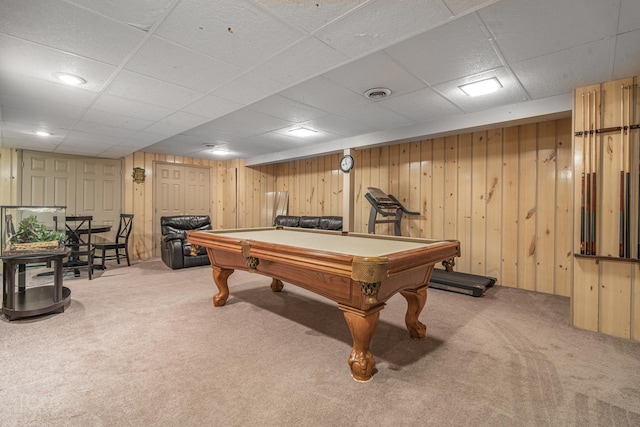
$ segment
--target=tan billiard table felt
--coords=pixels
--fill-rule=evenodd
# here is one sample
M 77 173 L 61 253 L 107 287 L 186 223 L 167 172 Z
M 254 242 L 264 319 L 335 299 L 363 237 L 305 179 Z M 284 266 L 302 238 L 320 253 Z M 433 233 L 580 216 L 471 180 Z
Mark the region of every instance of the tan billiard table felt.
M 317 233 L 292 230 L 262 229 L 264 230 L 216 231 L 211 233 L 227 237 L 264 242 L 289 246 L 310 250 L 321 251 L 366 257 L 381 256 L 416 249 L 436 246 L 449 243 L 441 241 L 434 241 L 400 240 L 365 236 L 363 237 L 351 235 Z

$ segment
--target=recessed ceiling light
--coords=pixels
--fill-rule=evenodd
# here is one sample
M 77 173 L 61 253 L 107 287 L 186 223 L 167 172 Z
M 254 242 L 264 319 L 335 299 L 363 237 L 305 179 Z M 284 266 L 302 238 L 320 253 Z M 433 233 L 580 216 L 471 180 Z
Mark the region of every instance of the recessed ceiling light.
M 314 130 L 301 127 L 302 128 L 298 128 L 290 130 L 289 129 L 289 133 L 295 136 L 301 137 L 305 137 L 310 136 L 317 134 L 317 131 Z
M 494 92 L 498 90 L 503 87 L 497 78 L 493 77 L 488 79 L 482 80 L 472 83 L 459 86 L 462 91 L 469 96 L 478 96 Z
M 35 131 L 35 133 L 36 135 L 45 137 L 52 136 L 53 134 L 49 132 L 40 130 L 39 131 Z
M 210 150 L 209 149 L 209 153 L 216 155 L 224 156 L 231 155 L 232 153 L 232 152 L 222 148 L 215 148 Z
M 56 72 L 52 75 L 62 82 L 69 85 L 78 85 L 85 84 L 86 80 L 78 76 L 72 74 L 61 72 Z
M 379 100 L 385 98 L 391 94 L 391 90 L 386 88 L 373 88 L 364 92 L 364 96 L 367 98 L 374 100 Z

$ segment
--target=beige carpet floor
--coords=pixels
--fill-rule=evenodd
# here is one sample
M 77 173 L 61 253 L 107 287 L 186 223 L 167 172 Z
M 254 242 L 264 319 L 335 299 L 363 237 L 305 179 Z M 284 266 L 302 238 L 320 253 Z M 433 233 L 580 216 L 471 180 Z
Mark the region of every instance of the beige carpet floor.
M 214 308 L 210 300 L 215 291 L 209 266 L 172 271 L 156 258 L 125 267 L 112 265 L 89 281 L 84 271 L 81 277 L 66 276 L 64 284 L 72 290 L 72 303 L 64 313 L 10 322 L 0 316 L 0 426 L 588 426 L 640 426 L 640 344 L 569 327 L 569 299 L 496 286 L 480 298 L 432 289 L 420 319 L 428 326 L 426 342 L 411 341 L 404 326 L 405 300 L 395 295 L 384 309 L 371 347 L 378 366 L 372 381 L 364 384 L 352 380 L 347 363 L 352 341 L 344 319 L 334 303 L 288 284 L 281 293 L 271 293 L 267 277 L 236 271 L 229 280 L 232 295 L 225 307 Z

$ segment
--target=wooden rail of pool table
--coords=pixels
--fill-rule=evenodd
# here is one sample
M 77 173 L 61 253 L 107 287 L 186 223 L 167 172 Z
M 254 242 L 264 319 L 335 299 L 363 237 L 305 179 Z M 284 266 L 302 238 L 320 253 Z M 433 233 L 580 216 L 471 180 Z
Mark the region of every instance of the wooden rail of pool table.
M 337 303 L 349 327 L 354 344 L 348 361 L 353 378 L 358 381 L 367 381 L 371 379 L 375 361 L 369 349 L 379 318 L 379 314 L 388 299 L 398 292 L 408 301 L 405 323 L 412 339 L 425 340 L 426 326 L 417 320 L 426 302 L 428 283 L 435 264 L 460 255 L 459 241 L 431 241 L 385 236 L 360 235 L 356 233 L 323 232 L 335 236 L 337 247 L 341 243 L 340 239 L 352 237 L 373 238 L 372 244 L 389 240 L 424 243 L 420 248 L 411 244 L 411 249 L 379 256 L 356 256 L 327 250 L 307 249 L 265 241 L 249 240 L 229 235 L 235 230 L 189 232 L 190 243 L 205 247 L 211 262 L 212 273 L 218 292 L 213 298 L 214 307 L 224 306 L 229 296 L 228 279 L 235 269 L 253 272 L 272 277 L 271 287 L 274 292 L 281 291 L 284 281 L 301 287 L 328 298 Z M 295 229 L 302 239 L 306 233 L 318 233 Z

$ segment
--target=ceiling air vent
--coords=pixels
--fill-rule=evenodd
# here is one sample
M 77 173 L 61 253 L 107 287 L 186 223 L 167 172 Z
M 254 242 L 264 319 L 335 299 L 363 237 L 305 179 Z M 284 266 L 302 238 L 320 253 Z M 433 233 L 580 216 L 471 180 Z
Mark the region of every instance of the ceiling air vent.
M 385 98 L 391 94 L 391 90 L 386 88 L 372 88 L 363 93 L 365 97 L 376 101 Z

